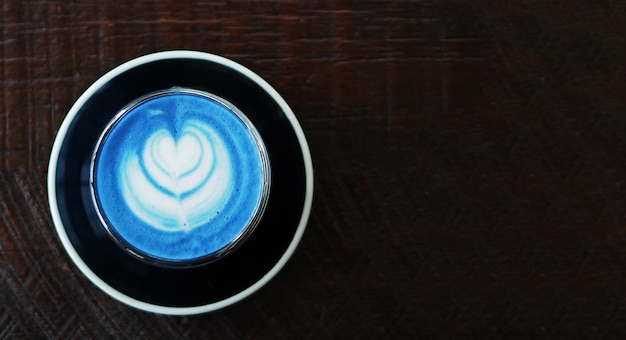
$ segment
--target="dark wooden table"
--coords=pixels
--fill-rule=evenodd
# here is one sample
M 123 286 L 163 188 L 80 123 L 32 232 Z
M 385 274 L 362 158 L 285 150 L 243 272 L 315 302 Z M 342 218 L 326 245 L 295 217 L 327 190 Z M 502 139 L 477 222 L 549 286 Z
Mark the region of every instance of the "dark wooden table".
M 0 338 L 168 337 L 293 339 L 518 336 L 626 336 L 626 9 L 617 1 L 315 1 L 206 3 L 189 1 L 107 2 L 23 1 L 4 0 L 0 12 Z M 223 55 L 248 66 L 274 85 L 296 112 L 310 143 L 315 169 L 315 191 L 312 215 L 302 243 L 284 270 L 257 294 L 225 310 L 193 317 L 167 317 L 135 310 L 111 299 L 90 283 L 72 264 L 56 237 L 47 206 L 46 172 L 51 146 L 58 127 L 74 100 L 99 76 L 124 61 L 153 51 L 190 48 Z

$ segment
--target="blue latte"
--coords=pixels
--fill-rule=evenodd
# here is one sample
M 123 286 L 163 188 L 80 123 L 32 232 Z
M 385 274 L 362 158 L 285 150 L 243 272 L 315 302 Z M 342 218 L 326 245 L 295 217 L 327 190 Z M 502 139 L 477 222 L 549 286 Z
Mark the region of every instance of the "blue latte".
M 224 101 L 202 92 L 179 89 L 155 94 L 141 100 L 114 120 L 101 137 L 92 169 L 94 197 L 103 221 L 112 235 L 126 247 L 141 255 L 168 261 L 188 261 L 218 253 L 229 248 L 252 228 L 259 217 L 266 197 L 269 177 L 265 150 L 256 130 L 238 110 Z

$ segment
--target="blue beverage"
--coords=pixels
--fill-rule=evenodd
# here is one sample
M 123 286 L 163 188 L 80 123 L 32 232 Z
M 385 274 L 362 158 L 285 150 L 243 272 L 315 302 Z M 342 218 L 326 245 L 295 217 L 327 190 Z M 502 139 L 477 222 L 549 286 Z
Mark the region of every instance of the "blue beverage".
M 243 114 L 224 100 L 203 92 L 184 89 L 174 89 L 147 96 L 126 109 L 109 124 L 96 147 L 96 154 L 92 167 L 92 193 L 102 221 L 109 232 L 120 245 L 139 257 L 166 262 L 188 262 L 221 254 L 231 249 L 249 234 L 260 218 L 268 195 L 269 185 L 269 164 L 264 146 L 256 130 Z

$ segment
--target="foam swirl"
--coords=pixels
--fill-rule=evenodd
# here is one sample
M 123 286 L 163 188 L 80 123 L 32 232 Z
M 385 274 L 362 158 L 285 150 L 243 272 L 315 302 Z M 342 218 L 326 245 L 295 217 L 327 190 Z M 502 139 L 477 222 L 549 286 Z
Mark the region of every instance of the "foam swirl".
M 119 170 L 123 195 L 127 203 L 136 216 L 155 228 L 166 231 L 190 230 L 206 223 L 222 208 L 232 189 L 230 160 L 223 144 L 214 131 L 197 120 L 186 121 L 178 140 L 165 129 L 158 130 L 149 137 L 140 153 L 127 155 Z

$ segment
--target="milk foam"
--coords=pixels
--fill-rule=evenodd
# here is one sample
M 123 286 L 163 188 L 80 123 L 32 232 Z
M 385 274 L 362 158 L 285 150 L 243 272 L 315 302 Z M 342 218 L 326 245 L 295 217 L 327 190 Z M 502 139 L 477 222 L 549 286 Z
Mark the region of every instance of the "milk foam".
M 191 260 L 218 252 L 239 237 L 253 220 L 263 200 L 264 186 L 267 180 L 262 144 L 250 124 L 246 124 L 230 107 L 214 98 L 195 93 L 173 91 L 149 98 L 132 107 L 112 124 L 101 140 L 93 168 L 94 197 L 103 220 L 114 235 L 136 250 L 155 258 L 176 261 Z

